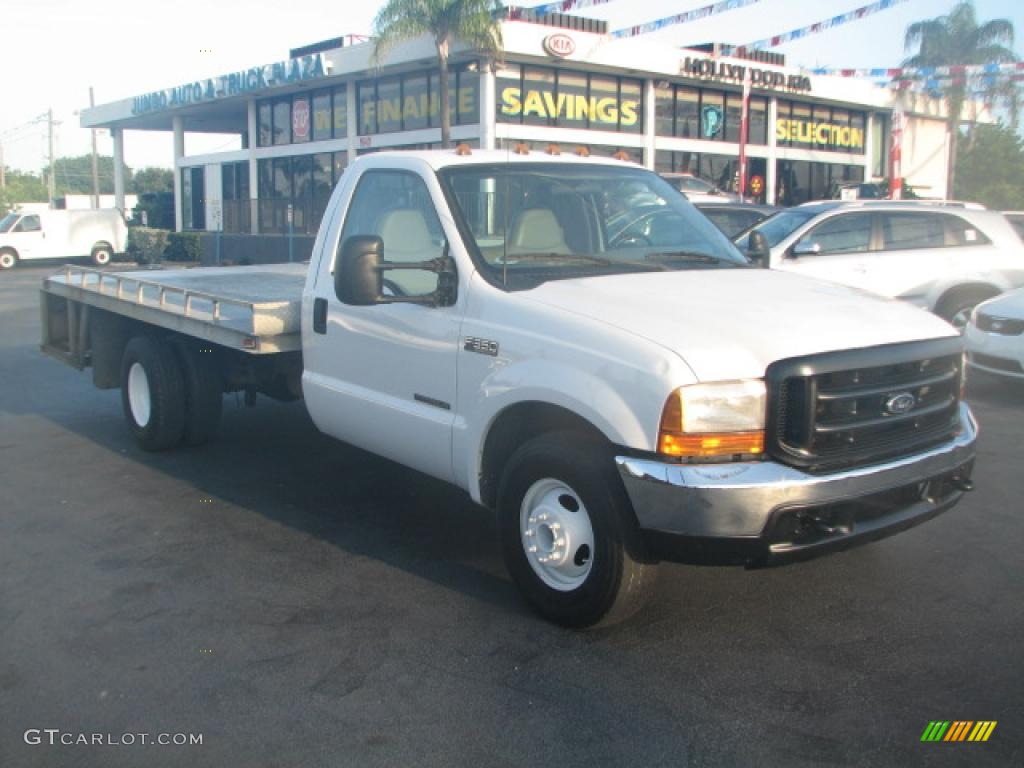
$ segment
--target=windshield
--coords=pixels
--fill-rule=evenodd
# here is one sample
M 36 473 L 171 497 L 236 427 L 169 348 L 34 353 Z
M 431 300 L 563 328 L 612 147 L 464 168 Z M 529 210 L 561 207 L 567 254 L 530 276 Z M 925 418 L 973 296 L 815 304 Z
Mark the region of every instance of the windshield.
M 0 220 L 0 233 L 8 232 L 14 224 L 19 219 L 19 214 L 13 213 L 9 213 Z
M 750 234 L 755 231 L 762 233 L 767 239 L 769 246 L 774 247 L 787 237 L 798 228 L 815 216 L 817 212 L 794 209 L 780 212 L 750 228 L 738 236 L 734 241 L 739 248 L 744 250 L 748 248 Z
M 547 280 L 639 271 L 659 271 L 749 266 L 747 261 L 722 233 L 656 174 L 639 168 L 590 165 L 534 163 L 452 167 L 439 174 L 474 249 L 480 270 L 493 282 L 511 289 L 527 289 Z
M 678 177 L 671 180 L 675 187 L 683 191 L 704 192 L 712 192 L 715 188 L 713 184 L 695 177 Z

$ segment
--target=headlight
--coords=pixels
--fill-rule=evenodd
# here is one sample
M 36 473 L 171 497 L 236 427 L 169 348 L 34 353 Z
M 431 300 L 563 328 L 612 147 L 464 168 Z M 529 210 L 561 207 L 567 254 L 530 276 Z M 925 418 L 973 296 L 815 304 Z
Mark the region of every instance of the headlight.
M 658 451 L 665 455 L 677 457 L 725 457 L 741 455 L 760 454 L 764 453 L 764 438 L 766 389 L 763 380 L 743 380 L 738 381 L 697 384 L 677 389 L 670 395 L 663 410 L 658 439 Z

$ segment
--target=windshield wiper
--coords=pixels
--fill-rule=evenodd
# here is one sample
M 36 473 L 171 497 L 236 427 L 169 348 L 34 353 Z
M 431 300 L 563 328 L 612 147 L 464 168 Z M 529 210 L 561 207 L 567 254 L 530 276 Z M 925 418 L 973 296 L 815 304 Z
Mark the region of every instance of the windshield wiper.
M 548 252 L 550 253 L 530 253 L 510 255 L 497 261 L 496 265 L 505 265 L 520 262 L 532 262 L 539 261 L 572 264 L 612 265 L 644 270 L 654 270 L 663 271 L 669 269 L 664 264 L 647 262 L 643 260 L 619 259 L 586 254 L 569 254 Z
M 684 251 L 674 251 L 672 252 L 657 252 L 647 254 L 645 258 L 656 262 L 683 261 L 712 264 L 734 266 L 741 266 L 725 259 L 719 258 L 705 253 Z

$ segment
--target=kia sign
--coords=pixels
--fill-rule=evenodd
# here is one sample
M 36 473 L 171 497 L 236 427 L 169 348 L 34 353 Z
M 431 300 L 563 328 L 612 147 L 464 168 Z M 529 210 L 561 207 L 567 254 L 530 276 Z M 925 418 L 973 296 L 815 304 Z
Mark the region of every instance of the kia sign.
M 542 45 L 544 50 L 550 55 L 562 58 L 567 57 L 573 54 L 575 50 L 575 44 L 572 38 L 564 34 L 553 34 L 544 38 Z

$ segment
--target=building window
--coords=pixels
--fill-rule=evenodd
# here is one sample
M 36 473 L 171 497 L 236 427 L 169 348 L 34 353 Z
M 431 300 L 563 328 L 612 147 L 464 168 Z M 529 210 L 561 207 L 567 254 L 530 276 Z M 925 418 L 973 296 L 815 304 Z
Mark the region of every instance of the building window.
M 319 91 L 313 94 L 312 103 L 312 140 L 317 141 L 332 139 L 332 104 L 330 91 Z
M 333 132 L 334 138 L 347 138 L 348 132 L 347 86 L 343 85 L 334 89 L 333 96 Z
M 700 134 L 700 95 L 697 89 L 680 85 L 676 90 L 675 113 L 675 136 L 686 138 L 698 138 Z
M 294 143 L 304 143 L 310 141 L 312 132 L 311 127 L 311 107 L 309 95 L 295 96 L 292 102 L 291 113 L 291 118 L 292 139 Z
M 289 144 L 291 141 L 291 105 L 289 97 L 273 101 L 273 144 L 278 145 Z
M 261 102 L 258 106 L 258 146 L 262 147 L 271 146 L 273 142 L 272 119 L 272 108 L 270 102 Z
M 250 220 L 250 202 L 249 165 L 247 161 L 235 163 L 226 163 L 221 166 L 222 180 L 222 225 L 223 231 L 233 233 L 246 233 L 251 231 Z
M 656 135 L 663 136 L 674 136 L 674 90 L 672 86 L 665 84 L 656 86 L 655 93 L 655 113 L 656 117 L 655 130 Z
M 396 79 L 380 80 L 377 84 L 376 106 L 377 124 L 376 133 L 387 133 L 398 132 L 402 130 L 402 114 L 401 81 Z
M 865 154 L 865 112 L 780 100 L 778 104 L 778 115 L 775 128 L 778 145 L 814 150 L 855 154 Z
M 404 130 L 416 130 L 430 127 L 430 115 L 431 109 L 429 85 L 427 75 L 419 75 L 403 79 L 402 85 L 402 121 Z
M 748 122 L 748 143 L 754 145 L 767 145 L 768 102 L 766 98 L 762 97 L 751 97 L 749 105 Z
M 202 230 L 206 229 L 205 214 L 205 184 L 204 176 L 205 168 L 201 166 L 182 169 L 182 198 L 183 228 L 190 230 Z

